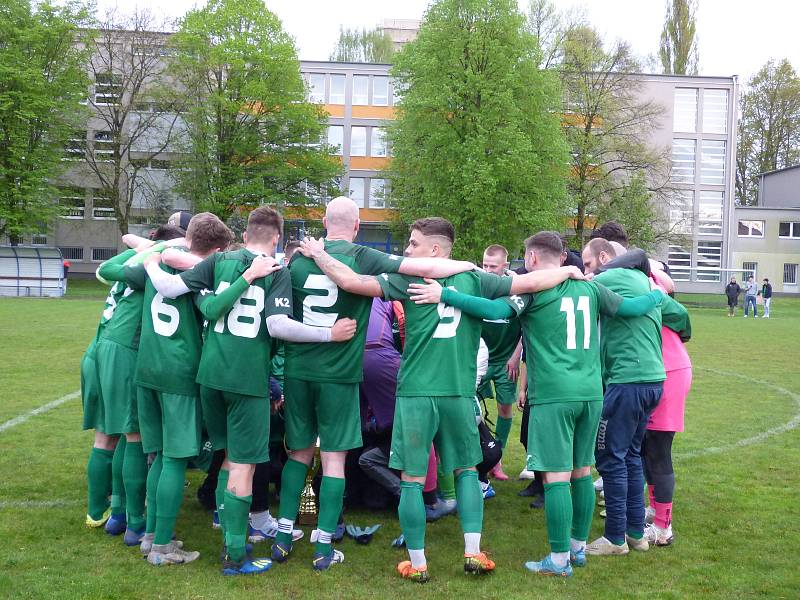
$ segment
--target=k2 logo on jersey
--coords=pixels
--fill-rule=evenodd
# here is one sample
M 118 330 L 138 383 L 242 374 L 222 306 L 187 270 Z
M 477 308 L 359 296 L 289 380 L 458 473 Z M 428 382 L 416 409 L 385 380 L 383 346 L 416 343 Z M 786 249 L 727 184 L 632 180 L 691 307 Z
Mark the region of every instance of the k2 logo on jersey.
M 283 298 L 275 298 L 275 306 L 277 307 L 288 308 L 290 307 L 289 303 L 289 299 L 285 297 L 281 297 Z

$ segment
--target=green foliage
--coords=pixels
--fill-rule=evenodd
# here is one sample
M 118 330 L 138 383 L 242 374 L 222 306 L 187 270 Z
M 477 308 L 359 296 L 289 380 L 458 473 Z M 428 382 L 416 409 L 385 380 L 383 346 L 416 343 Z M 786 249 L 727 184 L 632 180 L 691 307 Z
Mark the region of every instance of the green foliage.
M 330 61 L 357 63 L 391 63 L 394 55 L 394 45 L 391 37 L 380 28 L 369 30 L 365 28 L 360 30 L 340 27 L 340 34 L 335 48 L 330 57 Z
M 562 228 L 565 167 L 568 157 L 558 118 L 560 91 L 556 76 L 538 68 L 538 50 L 532 37 L 524 29 L 524 20 L 512 0 L 439 0 L 429 8 L 417 38 L 396 55 L 393 73 L 403 91 L 397 120 L 389 132 L 393 150 L 391 195 L 403 222 L 408 223 L 419 217 L 440 216 L 452 221 L 457 231 L 455 255 L 477 259 L 488 244 L 500 243 L 516 254 L 526 236 L 540 229 Z
M 744 205 L 756 205 L 758 195 L 758 174 L 797 164 L 800 160 L 800 78 L 787 58 L 777 62 L 770 60 L 749 80 L 746 91 L 740 96 L 739 141 L 737 152 L 736 187 L 737 203 Z
M 59 212 L 52 180 L 63 170 L 64 144 L 86 116 L 79 102 L 86 100 L 88 79 L 85 72 L 86 52 L 75 45 L 79 27 L 88 22 L 88 12 L 79 2 L 35 3 L 28 0 L 4 0 L 0 5 L 0 235 L 6 234 L 13 240 L 28 232 L 37 231 Z
M 668 225 L 664 222 L 664 217 L 651 200 L 652 193 L 648 190 L 644 174 L 640 172 L 632 176 L 630 181 L 610 193 L 608 200 L 600 204 L 596 212 L 597 223 L 604 223 L 613 220 L 623 225 L 628 235 L 630 244 L 651 252 L 655 250 L 658 243 L 664 239 L 664 233 L 668 231 Z
M 565 134 L 571 150 L 571 174 L 567 186 L 573 211 L 576 242 L 580 246 L 586 241 L 590 224 L 617 199 L 631 193 L 625 189 L 633 185 L 634 178 L 644 173 L 643 179 L 634 186 L 634 191 L 643 183 L 652 193 L 652 200 L 663 207 L 670 204 L 672 194 L 668 187 L 669 163 L 664 149 L 652 147 L 649 143 L 649 133 L 657 127 L 664 109 L 654 101 L 642 99 L 640 82 L 630 74 L 639 68 L 626 43 L 618 42 L 608 48 L 596 30 L 584 26 L 571 29 L 566 35 L 563 61 L 560 68 L 565 90 Z
M 174 40 L 177 51 L 174 72 L 191 100 L 186 116 L 188 128 L 185 150 L 189 157 L 177 173 L 179 192 L 193 201 L 197 210 L 209 210 L 226 219 L 235 209 L 263 205 L 301 204 L 321 195 L 321 189 L 340 173 L 341 167 L 331 156 L 328 146 L 322 143 L 328 118 L 320 107 L 308 103 L 294 44 L 276 16 L 266 8 L 261 0 L 211 0 L 205 8 L 190 11 L 183 19 Z
M 659 56 L 665 74 L 694 75 L 698 73 L 699 60 L 696 30 L 696 20 L 697 0 L 668 0 L 664 27 L 660 39 Z

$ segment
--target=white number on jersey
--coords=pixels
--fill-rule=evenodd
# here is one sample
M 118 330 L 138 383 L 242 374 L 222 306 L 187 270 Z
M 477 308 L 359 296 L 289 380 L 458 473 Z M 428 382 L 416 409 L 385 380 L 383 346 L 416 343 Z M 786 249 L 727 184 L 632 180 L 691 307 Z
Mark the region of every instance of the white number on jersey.
M 450 338 L 455 337 L 457 328 L 460 322 L 462 311 L 459 309 L 440 302 L 437 306 L 437 311 L 439 316 L 440 322 L 433 334 L 433 338 Z M 458 291 L 452 286 L 447 286 L 449 290 Z M 441 322 L 445 318 L 452 319 L 447 322 Z
M 567 349 L 573 350 L 577 348 L 576 335 L 576 322 L 575 307 L 573 299 L 568 297 L 564 297 L 561 302 L 560 311 L 566 313 L 567 329 L 567 334 L 566 345 Z M 583 348 L 587 350 L 590 346 L 591 334 L 591 321 L 589 296 L 579 296 L 578 301 L 577 310 L 583 313 L 583 329 L 584 335 L 583 344 Z
M 245 292 L 238 298 L 229 312 L 217 320 L 213 331 L 223 333 L 226 321 L 230 333 L 238 337 L 253 338 L 257 337 L 261 327 L 260 314 L 265 304 L 265 294 L 263 288 L 256 286 L 249 286 Z M 229 282 L 220 282 L 215 294 L 220 293 L 231 286 Z
M 154 332 L 162 336 L 170 337 L 177 331 L 179 324 L 179 311 L 175 306 L 165 303 L 163 295 L 157 292 L 150 306 Z
M 328 308 L 334 306 L 338 298 L 338 288 L 326 275 L 320 274 L 309 274 L 303 286 L 304 289 L 325 290 L 326 295 L 307 295 L 303 302 L 303 323 L 311 326 L 322 327 L 332 327 L 336 322 L 338 315 L 337 313 L 329 313 L 314 311 L 313 307 Z
M 102 316 L 107 321 L 111 319 L 116 309 L 117 305 L 114 295 L 118 290 L 119 286 L 124 285 L 120 282 L 116 282 L 112 287 L 106 300 L 107 307 L 104 310 Z M 135 291 L 127 286 L 122 297 L 126 297 Z

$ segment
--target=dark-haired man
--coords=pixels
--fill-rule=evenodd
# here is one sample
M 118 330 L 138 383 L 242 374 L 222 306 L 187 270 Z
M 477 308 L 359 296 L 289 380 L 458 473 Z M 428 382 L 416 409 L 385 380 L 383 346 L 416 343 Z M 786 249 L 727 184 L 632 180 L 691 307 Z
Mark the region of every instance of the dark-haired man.
M 397 570 L 402 577 L 421 583 L 429 579 L 424 549 L 425 509 L 422 495 L 431 446 L 434 442 L 444 472 L 456 472 L 456 493 L 465 546 L 464 569 L 466 573 L 486 573 L 494 570 L 495 564 L 480 549 L 483 514 L 483 498 L 475 467 L 483 460 L 473 406 L 481 321 L 444 304 L 432 305 L 419 304 L 409 301 L 408 284 L 423 281 L 398 274 L 384 274 L 376 278 L 358 274 L 326 253 L 322 243 L 307 239 L 300 251 L 313 258 L 318 266 L 341 288 L 354 293 L 404 301 L 406 334 L 402 365 L 398 377 L 397 400 L 389 466 L 401 471 L 401 495 L 398 512 L 410 559 L 399 564 Z M 529 274 L 512 279 L 475 271 L 460 273 L 441 279 L 442 285 L 477 295 L 500 297 L 515 291 L 539 290 L 557 284 L 576 272 L 573 268 L 543 274 Z M 441 217 L 416 220 L 412 225 L 405 255 L 411 257 L 449 258 L 455 238 L 453 226 Z

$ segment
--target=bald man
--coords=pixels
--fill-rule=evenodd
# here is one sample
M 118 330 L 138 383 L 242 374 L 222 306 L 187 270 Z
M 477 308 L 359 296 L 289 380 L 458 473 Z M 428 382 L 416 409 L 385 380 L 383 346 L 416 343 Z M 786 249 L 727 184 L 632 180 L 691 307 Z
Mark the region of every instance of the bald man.
M 311 326 L 327 327 L 338 318 L 346 316 L 357 320 L 357 334 L 348 342 L 336 344 L 286 343 L 284 396 L 285 400 L 286 440 L 289 456 L 282 473 L 280 498 L 279 529 L 272 552 L 273 561 L 280 562 L 287 560 L 292 549 L 292 533 L 307 472 L 319 440 L 323 475 L 319 496 L 318 530 L 311 537 L 316 543 L 312 566 L 323 571 L 345 559 L 341 552 L 332 548 L 331 542 L 341 510 L 345 484 L 344 468 L 347 451 L 362 446 L 359 396 L 359 386 L 363 373 L 363 351 L 372 298 L 349 293 L 337 287 L 312 260 L 296 252 L 290 263 L 295 319 Z M 428 277 L 445 277 L 471 269 L 474 265 L 465 262 L 431 258 L 406 258 L 391 255 L 366 247 L 353 244 L 360 225 L 358 206 L 348 197 L 337 197 L 328 204 L 323 222 L 328 234 L 324 243 L 325 251 L 362 276 L 372 277 L 385 273 L 399 273 Z

